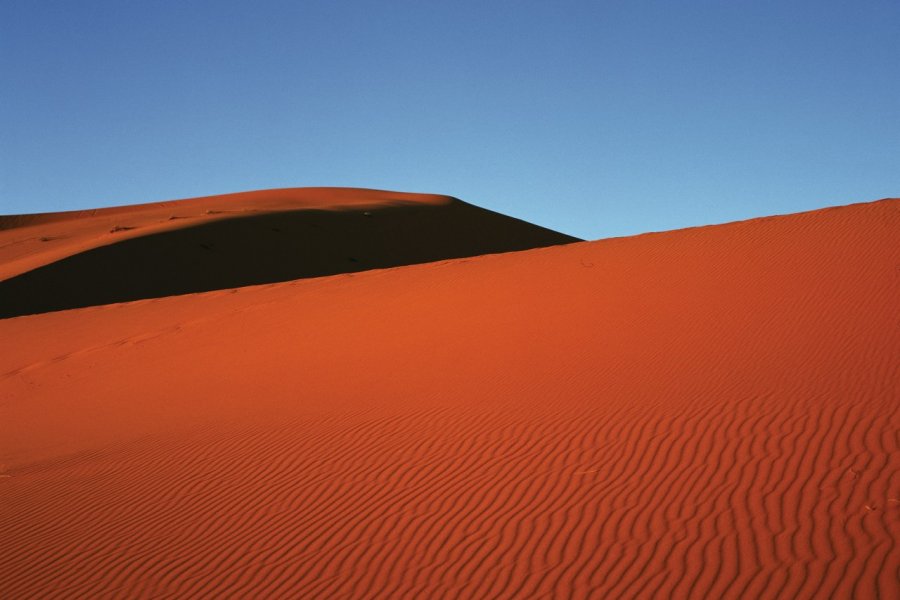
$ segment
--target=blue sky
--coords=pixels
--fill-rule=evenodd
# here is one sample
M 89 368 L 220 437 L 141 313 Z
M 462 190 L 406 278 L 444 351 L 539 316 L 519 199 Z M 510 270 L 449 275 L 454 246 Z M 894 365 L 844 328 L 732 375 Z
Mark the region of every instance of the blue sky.
M 0 0 L 0 213 L 44 212 L 143 202 L 275 187 L 336 185 L 441 193 L 589 239 L 735 220 L 900 195 L 900 1 L 623 1 L 619 2 L 391 1 L 70 1 Z

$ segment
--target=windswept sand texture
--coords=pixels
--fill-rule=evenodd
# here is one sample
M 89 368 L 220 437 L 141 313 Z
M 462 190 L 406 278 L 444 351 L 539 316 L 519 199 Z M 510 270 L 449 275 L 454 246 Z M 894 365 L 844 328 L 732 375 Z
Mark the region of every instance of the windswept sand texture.
M 0 597 L 11 598 L 237 597 L 305 598 L 898 598 L 900 565 L 900 200 L 886 200 L 788 216 L 119 304 L 0 320 Z M 48 217 L 27 227 L 37 237 L 80 231 L 83 220 Z M 62 257 L 20 253 L 12 270 Z

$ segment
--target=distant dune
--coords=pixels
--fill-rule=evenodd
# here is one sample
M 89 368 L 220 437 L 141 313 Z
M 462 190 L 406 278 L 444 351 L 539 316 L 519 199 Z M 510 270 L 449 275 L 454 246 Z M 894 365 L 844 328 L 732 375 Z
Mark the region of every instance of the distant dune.
M 6 221 L 2 240 L 5 315 L 30 312 L 19 291 L 61 295 L 34 312 L 72 305 L 75 291 L 52 286 L 81 277 L 99 290 L 88 298 L 96 305 L 118 276 L 152 280 L 157 292 L 170 292 L 162 264 L 185 283 L 193 277 L 177 260 L 204 260 L 206 238 L 221 246 L 240 277 L 198 274 L 205 293 L 146 299 L 0 320 L 0 596 L 11 598 L 895 598 L 900 597 L 900 200 L 895 199 L 721 225 L 582 243 L 442 197 L 366 196 L 310 189 L 305 207 L 279 205 L 271 196 L 209 199 Z M 253 266 L 254 245 L 302 232 L 316 241 L 315 269 L 282 271 L 267 262 L 266 285 L 236 287 L 256 281 Z M 105 271 L 116 257 L 157 256 L 134 271 Z M 41 267 L 50 269 L 31 289 L 8 284 Z M 232 204 L 255 215 L 233 218 L 218 212 Z
M 555 245 L 580 240 L 443 196 L 335 188 L 304 188 L 272 190 L 66 214 L 0 217 L 0 262 L 7 264 L 0 281 L 0 318 L 144 299 L 269 283 Z

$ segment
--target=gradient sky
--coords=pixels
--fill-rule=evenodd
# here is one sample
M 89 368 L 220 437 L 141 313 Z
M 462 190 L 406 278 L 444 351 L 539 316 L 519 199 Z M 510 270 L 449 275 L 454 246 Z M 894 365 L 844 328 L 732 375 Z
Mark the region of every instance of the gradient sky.
M 900 195 L 900 1 L 661 1 L 657 2 L 395 1 L 90 1 L 0 0 L 0 213 L 57 211 L 290 186 L 352 186 L 448 194 L 479 205 L 588 239 L 728 221 Z

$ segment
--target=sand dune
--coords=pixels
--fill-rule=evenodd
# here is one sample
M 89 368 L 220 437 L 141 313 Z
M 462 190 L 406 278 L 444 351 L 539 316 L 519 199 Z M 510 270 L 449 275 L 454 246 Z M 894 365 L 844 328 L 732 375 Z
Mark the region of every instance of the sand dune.
M 126 207 L 58 215 L 7 216 L 0 225 L 0 262 L 8 263 L 6 280 L 0 281 L 0 318 L 315 277 L 568 243 L 579 240 L 447 197 L 365 190 L 316 188 L 271 190 L 141 206 L 130 210 Z
M 728 224 L 80 309 L 0 320 L 0 524 L 0 591 L 9 598 L 229 597 L 378 598 L 897 598 L 900 563 L 900 312 L 900 199 Z M 32 235 L 65 231 L 67 221 L 50 219 L 28 225 Z

